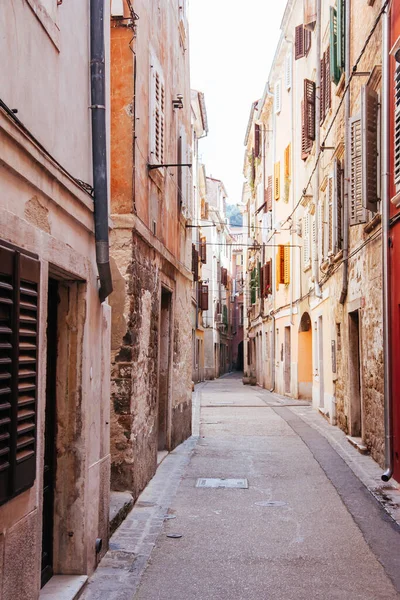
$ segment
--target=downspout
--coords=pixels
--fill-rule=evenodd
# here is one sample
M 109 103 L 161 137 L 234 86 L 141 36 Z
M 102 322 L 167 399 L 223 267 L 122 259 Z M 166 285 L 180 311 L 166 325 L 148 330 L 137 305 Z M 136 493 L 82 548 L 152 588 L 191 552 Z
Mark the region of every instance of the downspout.
M 344 173 L 344 194 L 343 217 L 343 259 L 342 288 L 339 303 L 344 305 L 347 296 L 348 288 L 348 257 L 349 235 L 349 193 L 350 187 L 349 183 L 350 173 L 350 130 L 349 126 L 350 112 L 350 87 L 346 93 L 345 104 L 345 150 Z M 351 63 L 350 65 L 351 55 L 350 43 L 351 37 L 351 0 L 347 0 L 345 4 L 345 29 L 346 33 L 345 48 L 345 86 L 347 86 L 351 73 Z
M 320 108 L 321 100 L 320 96 L 321 78 L 321 62 L 320 58 L 321 48 L 321 0 L 317 0 L 316 38 L 316 60 L 317 64 L 316 85 L 315 121 L 316 127 L 315 135 L 316 151 L 316 159 L 317 161 L 321 153 L 320 140 Z M 321 290 L 319 284 L 319 242 L 318 219 L 320 182 L 320 174 L 319 165 L 318 165 L 315 172 L 316 213 L 315 214 L 316 221 L 315 226 L 315 254 L 313 264 L 313 273 L 315 289 L 315 295 L 318 299 L 322 297 Z
M 94 202 L 96 258 L 100 283 L 99 296 L 102 303 L 110 295 L 113 290 L 109 258 L 108 192 L 107 173 L 107 155 L 105 91 L 105 58 L 104 35 L 104 0 L 90 0 L 90 41 L 91 59 L 90 63 L 91 79 L 92 143 Z
M 294 179 L 295 175 L 294 162 L 294 152 L 293 150 L 295 137 L 294 124 L 294 117 L 293 76 L 293 42 L 287 41 L 291 48 L 290 57 L 291 62 L 292 60 L 291 69 L 292 76 L 290 94 L 291 118 L 291 153 L 290 160 L 291 166 L 290 170 L 291 174 L 291 212 L 294 213 L 294 194 L 295 184 Z M 294 266 L 294 231 L 293 222 L 292 220 L 291 229 L 291 237 L 290 260 L 291 269 L 290 276 L 290 322 L 291 326 L 294 326 L 294 321 L 293 317 L 294 313 L 294 289 L 295 281 L 294 277 L 296 270 Z
M 389 328 L 390 318 L 390 292 L 389 269 L 389 221 L 390 217 L 389 210 L 389 173 L 390 169 L 389 158 L 389 113 L 390 75 L 390 59 L 389 55 L 390 31 L 389 8 L 383 13 L 382 36 L 382 80 L 383 84 L 381 104 L 382 116 L 382 248 L 383 270 L 383 335 L 384 357 L 384 391 L 385 455 L 385 470 L 381 477 L 384 482 L 389 481 L 393 474 L 393 429 L 391 375 L 390 332 Z
M 269 391 L 274 393 L 275 389 L 275 353 L 276 349 L 275 338 L 276 333 L 275 328 L 275 316 L 271 315 L 273 325 L 272 332 L 272 338 L 271 359 L 271 387 Z

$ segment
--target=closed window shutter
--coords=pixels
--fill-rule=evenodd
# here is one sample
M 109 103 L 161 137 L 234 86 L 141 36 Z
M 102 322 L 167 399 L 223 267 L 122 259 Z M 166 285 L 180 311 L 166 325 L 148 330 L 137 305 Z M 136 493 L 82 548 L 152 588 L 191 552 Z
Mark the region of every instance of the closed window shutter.
M 194 282 L 198 282 L 199 264 L 198 266 L 199 258 L 199 254 L 197 250 L 196 249 L 194 244 L 192 244 L 192 270 Z
M 333 184 L 333 221 L 332 225 L 333 233 L 333 250 L 335 254 L 342 249 L 342 239 L 343 235 L 342 228 L 342 197 L 343 175 L 340 162 L 336 157 L 334 161 Z
M 394 105 L 395 109 L 394 120 L 395 133 L 394 146 L 394 182 L 396 186 L 400 185 L 400 64 L 396 64 L 395 78 L 394 85 Z
M 254 268 L 251 273 L 251 282 L 250 286 L 251 292 L 251 304 L 255 304 L 256 300 L 256 271 Z
M 326 204 L 326 200 L 325 195 L 322 194 L 317 208 L 318 224 L 318 229 L 320 233 L 320 238 L 321 258 L 324 259 L 326 255 L 326 246 L 325 248 L 326 243 L 325 220 Z
M 36 475 L 36 444 L 37 398 L 38 336 L 38 322 L 40 265 L 39 261 L 0 246 L 0 504 L 33 485 Z
M 350 225 L 354 225 L 366 222 L 366 211 L 363 206 L 362 199 L 362 130 L 360 117 L 354 117 L 350 119 L 350 135 L 351 139 L 350 144 L 351 168 L 350 177 Z
M 307 212 L 303 219 L 303 252 L 304 266 L 307 266 L 310 261 L 310 216 Z
M 307 29 L 314 30 L 316 22 L 317 15 L 316 0 L 304 0 L 304 25 Z
M 305 161 L 308 157 L 311 149 L 309 140 L 307 138 L 305 128 L 305 101 L 302 99 L 301 106 L 301 159 Z
M 315 140 L 315 101 L 316 89 L 315 82 L 314 82 L 305 78 L 304 83 L 304 95 L 305 109 L 304 113 L 305 119 L 305 133 L 308 141 L 311 142 Z
M 340 71 L 344 70 L 345 66 L 345 0 L 337 0 L 337 61 L 338 67 Z
M 313 264 L 315 262 L 317 255 L 316 236 L 316 225 L 317 227 L 316 219 L 316 215 L 312 220 L 312 249 L 311 247 L 312 252 L 311 252 Z
M 363 173 L 362 182 L 363 186 L 362 195 L 364 208 L 377 213 L 378 193 L 378 94 L 371 88 L 367 85 L 363 85 L 361 92 L 362 138 L 362 169 Z
M 325 95 L 324 93 L 325 101 L 325 116 L 331 107 L 332 99 L 331 87 L 330 68 L 330 47 L 328 46 L 324 56 L 325 56 Z
M 292 86 L 292 53 L 288 53 L 286 56 L 285 61 L 285 85 L 287 90 L 290 90 Z
M 333 254 L 334 250 L 334 221 L 333 208 L 334 186 L 334 181 L 332 176 L 328 178 L 327 193 L 327 226 L 328 236 L 327 251 L 328 255 Z
M 303 25 L 300 25 L 295 28 L 295 60 L 297 60 L 305 56 L 304 41 L 304 29 Z
M 207 261 L 207 244 L 206 239 L 207 238 L 203 237 L 200 242 L 200 259 L 203 264 L 205 264 Z
M 254 131 L 254 148 L 255 156 L 256 158 L 260 157 L 260 147 L 261 149 L 260 142 L 260 126 L 257 124 L 255 124 Z
M 277 202 L 280 198 L 280 162 L 276 162 L 274 168 L 274 198 Z
M 266 203 L 266 208 L 267 212 L 272 210 L 272 205 L 273 185 L 273 180 L 272 176 L 268 176 L 267 198 Z
M 266 297 L 270 294 L 272 293 L 272 260 L 270 260 L 266 263 L 265 267 L 265 271 L 266 271 L 264 283 L 265 285 L 265 295 Z
M 341 73 L 337 58 L 338 56 L 338 30 L 337 13 L 336 8 L 330 7 L 330 46 L 331 50 L 330 55 L 330 66 L 331 80 L 337 85 L 340 79 Z
M 310 30 L 304 28 L 304 43 L 305 55 L 307 56 L 311 48 L 311 31 L 308 31 Z
M 152 71 L 153 77 L 153 84 L 154 116 L 153 114 L 154 121 L 153 125 L 154 131 L 152 154 L 153 153 L 157 164 L 163 164 L 164 160 L 164 148 L 165 126 L 165 88 L 163 80 L 160 74 L 154 66 Z
M 284 248 L 284 284 L 286 285 L 290 284 L 290 247 L 291 246 L 287 245 Z
M 280 80 L 275 83 L 274 92 L 274 104 L 275 114 L 279 114 L 281 111 L 282 105 L 281 80 Z
M 325 100 L 325 52 L 320 62 L 321 73 L 320 94 L 320 124 L 322 125 L 323 122 L 325 118 L 326 113 Z
M 209 293 L 208 285 L 203 285 L 202 284 L 201 289 L 200 307 L 202 311 L 208 311 L 209 305 Z
M 290 144 L 286 147 L 284 155 L 284 173 L 285 179 L 290 179 L 291 175 L 291 144 Z
M 278 252 L 278 256 L 277 277 L 277 284 L 284 284 L 285 282 L 285 251 L 286 247 L 283 245 L 279 245 Z
M 258 297 L 261 297 L 262 296 L 263 284 L 263 276 L 264 274 L 261 263 L 259 262 L 258 261 L 257 270 L 258 279 L 257 284 L 257 293 Z

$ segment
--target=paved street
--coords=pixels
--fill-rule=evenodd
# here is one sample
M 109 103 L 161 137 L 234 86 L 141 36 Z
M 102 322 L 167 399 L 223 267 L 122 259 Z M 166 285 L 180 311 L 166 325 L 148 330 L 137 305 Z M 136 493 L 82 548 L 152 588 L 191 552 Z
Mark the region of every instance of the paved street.
M 111 548 L 83 596 L 90 600 L 100 598 L 124 600 L 228 600 L 395 599 L 400 591 L 400 533 L 398 525 L 390 518 L 323 435 L 302 418 L 311 409 L 297 402 L 275 396 L 259 388 L 244 386 L 236 375 L 199 385 L 196 396 L 201 405 L 199 440 L 193 438 L 167 457 L 130 515 L 111 540 Z M 248 489 L 195 488 L 198 478 L 239 478 L 248 480 Z

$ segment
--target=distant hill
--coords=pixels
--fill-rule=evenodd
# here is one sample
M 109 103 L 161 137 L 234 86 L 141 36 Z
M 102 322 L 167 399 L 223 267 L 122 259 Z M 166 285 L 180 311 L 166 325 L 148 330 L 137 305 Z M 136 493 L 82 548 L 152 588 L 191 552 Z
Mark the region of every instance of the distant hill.
M 243 217 L 238 207 L 234 205 L 228 204 L 227 203 L 226 210 L 226 215 L 228 219 L 231 226 L 243 226 Z

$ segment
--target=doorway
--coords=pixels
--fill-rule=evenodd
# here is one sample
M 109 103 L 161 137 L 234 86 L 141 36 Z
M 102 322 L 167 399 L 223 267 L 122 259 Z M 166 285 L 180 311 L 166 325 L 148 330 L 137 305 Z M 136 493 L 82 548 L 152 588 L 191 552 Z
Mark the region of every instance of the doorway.
M 285 343 L 284 366 L 284 370 L 285 390 L 285 394 L 291 394 L 291 329 L 288 325 L 285 329 Z
M 350 387 L 349 426 L 349 435 L 356 437 L 362 437 L 362 425 L 361 382 L 361 377 L 360 368 L 361 364 L 360 355 L 360 335 L 359 312 L 360 311 L 356 310 L 349 313 L 349 383 Z
M 54 499 L 56 476 L 56 419 L 57 415 L 56 402 L 56 381 L 58 337 L 57 332 L 58 282 L 53 279 L 49 279 L 48 296 L 47 341 L 46 401 L 45 408 L 44 453 L 43 488 L 42 529 L 41 585 L 43 587 L 53 575 L 54 524 Z
M 169 416 L 170 384 L 170 362 L 171 350 L 170 346 L 171 334 L 171 317 L 172 295 L 168 290 L 162 288 L 161 297 L 160 333 L 159 352 L 159 378 L 158 401 L 158 451 L 169 450 L 168 434 Z
M 237 371 L 243 371 L 244 367 L 244 354 L 243 341 L 242 341 L 238 344 L 238 348 L 237 367 Z
M 298 344 L 298 395 L 299 399 L 312 400 L 312 383 L 313 379 L 312 364 L 312 334 L 311 319 L 309 314 L 306 311 L 302 316 L 299 329 Z
M 319 406 L 323 409 L 325 404 L 324 399 L 324 355 L 323 346 L 324 342 L 323 337 L 323 317 L 319 315 L 318 322 L 318 362 L 319 384 Z

